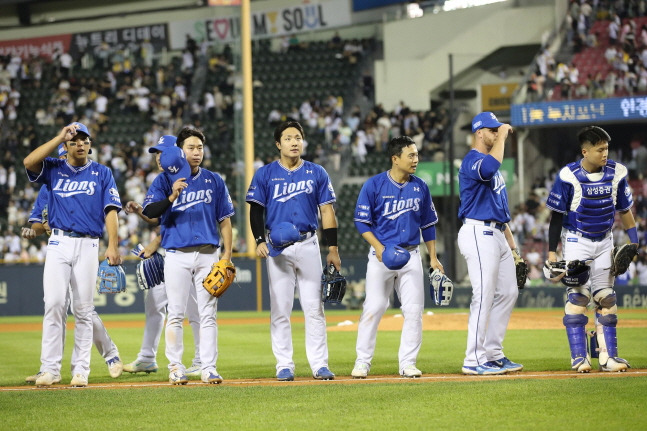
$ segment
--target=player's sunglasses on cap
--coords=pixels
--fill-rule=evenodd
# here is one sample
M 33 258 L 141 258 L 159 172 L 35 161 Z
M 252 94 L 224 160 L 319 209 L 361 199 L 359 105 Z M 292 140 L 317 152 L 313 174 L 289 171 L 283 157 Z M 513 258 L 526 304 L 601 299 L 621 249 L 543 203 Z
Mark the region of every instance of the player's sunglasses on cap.
M 162 135 L 159 139 L 156 145 L 148 149 L 149 154 L 150 153 L 163 152 L 166 148 L 172 147 L 176 145 L 177 137 L 170 135 Z
M 160 156 L 160 164 L 163 170 L 171 177 L 172 181 L 175 181 L 180 178 L 186 178 L 188 179 L 191 173 L 191 169 L 186 159 L 185 152 L 180 148 L 175 146 L 165 147 Z
M 487 128 L 497 129 L 504 124 L 499 122 L 496 116 L 491 112 L 486 111 L 478 114 L 473 118 L 472 123 L 472 133 L 474 133 L 480 129 Z

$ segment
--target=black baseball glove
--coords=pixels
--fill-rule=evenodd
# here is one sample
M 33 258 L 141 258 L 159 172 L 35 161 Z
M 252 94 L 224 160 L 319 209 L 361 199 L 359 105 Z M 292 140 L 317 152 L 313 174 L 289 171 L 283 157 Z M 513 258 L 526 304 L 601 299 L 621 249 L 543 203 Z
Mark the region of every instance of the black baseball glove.
M 332 263 L 324 268 L 321 281 L 322 290 L 321 297 L 324 303 L 341 303 L 345 294 L 347 284 L 346 280 L 335 267 Z
M 618 247 L 614 247 L 612 254 L 611 270 L 610 272 L 611 276 L 617 276 L 622 274 L 626 272 L 630 264 L 633 259 L 637 254 L 637 250 L 638 246 L 632 243 L 633 244 L 625 244 Z
M 529 270 L 527 262 L 523 259 L 521 257 L 519 253 L 518 249 L 513 249 L 512 253 L 514 260 L 516 272 L 517 286 L 519 290 L 522 290 L 525 286 L 527 279 L 528 281 L 528 276 Z

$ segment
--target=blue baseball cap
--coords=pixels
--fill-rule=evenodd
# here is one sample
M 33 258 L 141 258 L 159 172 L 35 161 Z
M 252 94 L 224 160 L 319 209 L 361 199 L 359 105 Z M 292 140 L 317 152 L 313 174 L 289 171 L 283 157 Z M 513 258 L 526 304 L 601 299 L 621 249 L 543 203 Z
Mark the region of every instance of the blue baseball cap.
M 472 133 L 474 133 L 480 129 L 485 128 L 497 128 L 503 125 L 504 123 L 499 122 L 496 116 L 491 112 L 486 111 L 478 114 L 473 118 L 472 123 Z
M 77 126 L 77 133 L 83 133 L 87 135 L 87 136 L 91 138 L 91 135 L 88 128 L 83 124 L 79 122 L 72 122 L 74 123 L 70 123 L 69 126 L 73 126 L 71 125 Z
M 162 135 L 159 139 L 156 145 L 148 149 L 148 152 L 151 153 L 162 152 L 169 147 L 176 146 L 177 137 L 170 135 Z
M 58 149 L 58 157 L 60 158 L 67 155 L 68 151 L 65 148 L 64 144 L 59 144 Z
M 163 170 L 171 177 L 172 181 L 175 181 L 180 178 L 189 178 L 191 173 L 191 169 L 186 158 L 184 151 L 180 148 L 176 146 L 168 146 L 170 147 L 165 147 L 160 156 L 160 164 Z

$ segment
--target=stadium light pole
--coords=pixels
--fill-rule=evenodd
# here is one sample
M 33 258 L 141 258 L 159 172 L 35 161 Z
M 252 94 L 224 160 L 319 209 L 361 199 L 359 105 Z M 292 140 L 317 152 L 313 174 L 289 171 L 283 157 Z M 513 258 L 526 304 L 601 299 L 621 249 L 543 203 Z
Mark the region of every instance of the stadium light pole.
M 454 106 L 454 93 L 453 54 L 448 54 L 449 70 L 449 107 L 450 121 L 448 133 L 448 146 L 447 157 L 449 180 L 449 235 L 445 235 L 445 251 L 447 267 L 447 271 L 451 277 L 456 277 L 456 244 L 455 240 L 457 236 L 457 217 L 456 194 L 454 180 L 454 151 L 453 132 L 455 123 Z

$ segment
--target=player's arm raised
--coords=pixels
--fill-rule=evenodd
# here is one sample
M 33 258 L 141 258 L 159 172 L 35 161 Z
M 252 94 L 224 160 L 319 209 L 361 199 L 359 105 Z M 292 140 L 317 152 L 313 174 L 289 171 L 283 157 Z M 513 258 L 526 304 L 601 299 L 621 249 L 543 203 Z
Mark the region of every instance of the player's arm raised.
M 333 205 L 331 204 L 326 204 L 321 206 L 320 207 L 323 233 L 326 239 L 328 246 L 329 252 L 327 256 L 327 265 L 332 263 L 338 271 L 341 269 L 341 260 L 339 254 L 337 242 L 337 222 Z
M 42 169 L 42 162 L 47 157 L 62 143 L 72 140 L 72 139 L 76 133 L 78 126 L 74 125 L 67 125 L 59 133 L 59 134 L 49 141 L 33 150 L 23 161 L 24 166 L 29 171 L 39 173 Z
M 513 129 L 509 124 L 502 124 L 498 129 L 497 136 L 493 146 L 489 153 L 493 157 L 502 164 L 504 154 L 505 142 L 509 133 L 511 133 Z
M 222 242 L 223 251 L 220 258 L 230 261 L 232 254 L 232 239 L 233 237 L 231 220 L 228 216 L 219 223 L 220 231 Z
M 143 214 L 143 206 L 133 201 L 128 201 L 124 207 L 125 212 L 129 214 L 132 213 L 137 214 L 143 221 L 152 226 L 155 226 L 159 224 L 159 218 L 149 218 Z
M 109 209 L 105 218 L 105 223 L 108 236 L 108 245 L 105 256 L 111 265 L 118 265 L 122 263 L 122 260 L 118 248 L 118 227 L 119 229 L 117 210 L 115 209 Z

